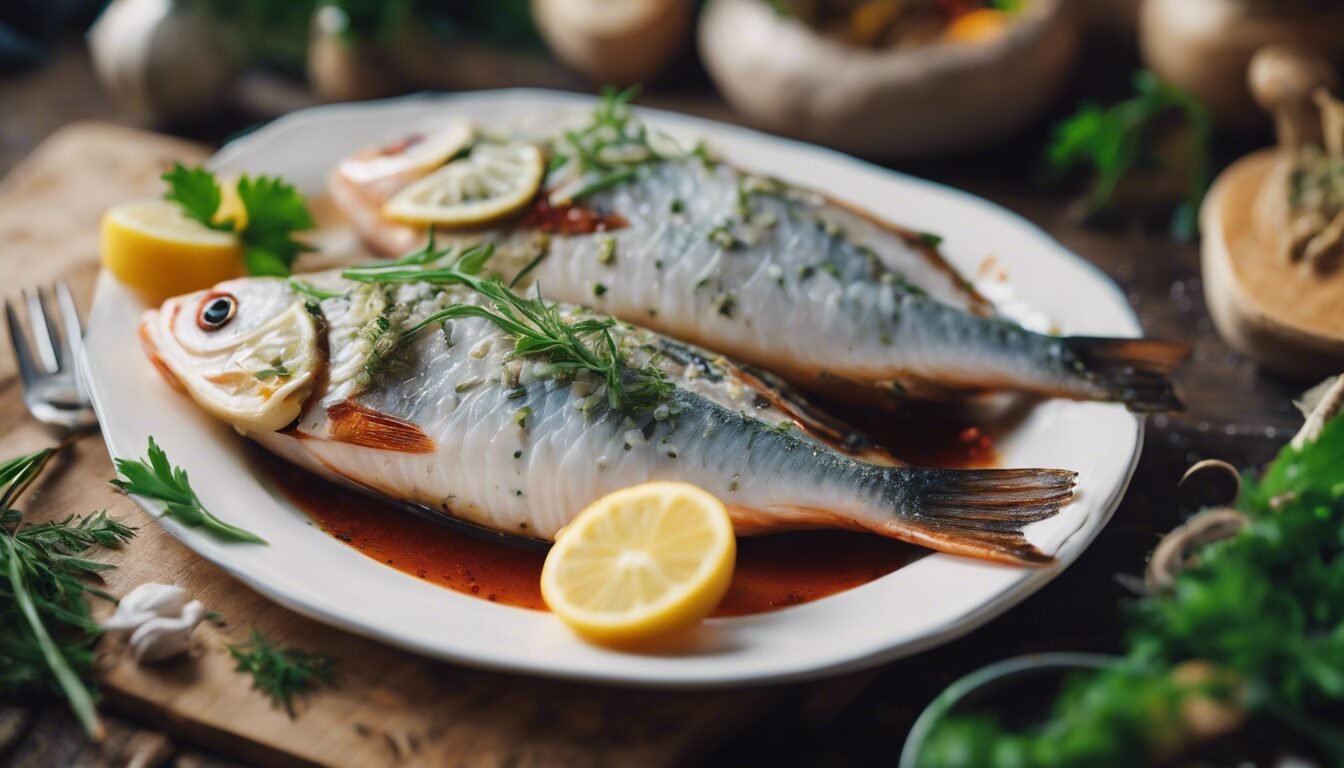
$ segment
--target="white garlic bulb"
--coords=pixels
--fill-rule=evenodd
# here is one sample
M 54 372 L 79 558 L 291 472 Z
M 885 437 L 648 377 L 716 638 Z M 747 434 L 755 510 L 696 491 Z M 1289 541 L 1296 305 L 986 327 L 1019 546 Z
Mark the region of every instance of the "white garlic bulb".
M 103 623 L 103 629 L 115 633 L 130 633 L 129 644 L 137 661 L 150 662 L 172 658 L 189 650 L 192 630 L 206 616 L 204 606 L 198 601 L 189 599 L 187 592 L 181 586 L 149 583 L 137 587 L 120 600 L 113 616 Z
M 95 70 L 105 89 L 123 106 L 141 115 L 155 119 L 189 117 L 204 114 L 216 107 L 239 68 L 240 57 L 218 24 L 199 12 L 184 9 L 171 0 L 113 0 L 90 29 L 88 40 Z

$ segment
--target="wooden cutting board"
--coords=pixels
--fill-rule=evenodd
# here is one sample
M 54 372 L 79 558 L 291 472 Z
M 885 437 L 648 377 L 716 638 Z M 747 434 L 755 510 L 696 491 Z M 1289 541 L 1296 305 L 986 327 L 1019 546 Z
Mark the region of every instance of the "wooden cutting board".
M 144 582 L 178 583 L 226 619 L 221 626 L 201 624 L 191 657 L 157 667 L 139 666 L 109 640 L 102 644 L 102 687 L 108 708 L 129 713 L 145 723 L 253 763 L 371 766 L 666 764 L 692 761 L 715 742 L 747 727 L 786 701 L 805 711 L 811 704 L 858 696 L 866 676 L 802 686 L 707 693 L 649 692 L 556 682 L 473 670 L 428 660 L 310 621 L 270 602 L 187 550 L 137 507 L 106 484 L 114 474 L 102 441 L 95 435 L 78 441 L 62 456 L 21 504 L 31 522 L 104 509 L 138 529 L 138 537 L 106 559 L 118 566 L 106 577 L 108 591 L 117 596 Z M 159 174 L 174 161 L 199 162 L 209 154 L 206 148 L 158 135 L 108 125 L 75 123 L 52 136 L 0 185 L 0 292 L 15 297 L 20 289 L 67 279 L 86 313 L 96 270 L 99 216 L 110 203 L 161 193 Z M 254 628 L 279 642 L 331 654 L 340 659 L 341 685 L 303 699 L 293 719 L 250 688 L 250 678 L 235 672 L 224 644 L 244 641 Z M 30 419 L 22 404 L 11 355 L 0 352 L 0 458 L 52 444 L 54 437 Z

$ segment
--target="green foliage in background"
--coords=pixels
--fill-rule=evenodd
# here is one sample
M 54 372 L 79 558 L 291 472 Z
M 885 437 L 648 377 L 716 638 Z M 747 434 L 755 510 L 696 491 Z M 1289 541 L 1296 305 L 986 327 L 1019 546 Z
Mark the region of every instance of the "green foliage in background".
M 1134 76 L 1135 96 L 1106 108 L 1091 101 L 1056 126 L 1045 156 L 1051 169 L 1057 176 L 1082 168 L 1092 173 L 1092 185 L 1085 202 L 1093 213 L 1113 206 L 1122 182 L 1136 174 L 1184 173 L 1184 195 L 1172 221 L 1173 235 L 1185 241 L 1196 237 L 1198 208 L 1211 181 L 1211 122 L 1206 108 L 1190 93 L 1162 82 L 1154 73 L 1144 70 Z M 1174 138 L 1178 145 L 1171 151 L 1170 143 Z
M 1150 764 L 1179 738 L 1172 725 L 1182 699 L 1197 693 L 1223 700 L 1239 699 L 1251 715 L 1270 718 L 1314 745 L 1329 765 L 1344 765 L 1344 728 L 1338 716 L 1344 700 L 1344 458 L 1344 418 L 1335 418 L 1315 441 L 1299 449 L 1286 447 L 1259 480 L 1247 481 L 1238 505 L 1252 522 L 1239 536 L 1202 547 L 1194 565 L 1178 573 L 1173 590 L 1136 599 L 1130 607 L 1129 653 L 1125 662 L 1109 670 L 1072 679 L 1050 716 L 1033 729 L 1011 730 L 985 715 L 950 719 L 940 724 L 925 748 L 920 764 L 932 768 L 987 768 L 1077 766 L 1100 768 Z M 1197 686 L 1176 684 L 1171 672 L 1178 663 L 1194 659 L 1206 661 L 1222 672 L 1220 679 Z

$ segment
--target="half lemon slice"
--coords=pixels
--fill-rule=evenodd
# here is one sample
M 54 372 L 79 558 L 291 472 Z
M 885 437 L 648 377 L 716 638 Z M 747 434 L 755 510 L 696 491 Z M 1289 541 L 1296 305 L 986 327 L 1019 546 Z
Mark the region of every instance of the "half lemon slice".
M 184 215 L 177 204 L 160 198 L 120 204 L 107 210 L 103 216 L 101 230 L 101 259 L 105 268 L 148 302 L 157 303 L 167 298 L 205 288 L 243 274 L 242 248 L 239 240 L 233 232 L 213 230 Z
M 384 215 L 398 222 L 464 227 L 488 223 L 516 212 L 531 202 L 541 185 L 545 172 L 545 163 L 541 151 L 533 145 L 481 143 L 475 146 L 467 156 L 449 163 L 396 193 L 383 207 Z
M 724 596 L 734 572 L 736 541 L 728 512 L 718 499 L 694 485 L 671 482 L 654 482 L 631 487 L 603 497 L 581 512 L 559 535 L 544 564 L 541 579 L 542 597 L 553 612 L 579 634 L 601 643 L 628 644 L 659 637 L 693 625 L 708 615 Z
M 339 172 L 357 185 L 392 177 L 405 175 L 413 178 L 431 172 L 467 147 L 474 138 L 474 130 L 470 123 L 455 121 L 436 129 L 411 135 L 396 142 L 364 152 L 339 164 Z

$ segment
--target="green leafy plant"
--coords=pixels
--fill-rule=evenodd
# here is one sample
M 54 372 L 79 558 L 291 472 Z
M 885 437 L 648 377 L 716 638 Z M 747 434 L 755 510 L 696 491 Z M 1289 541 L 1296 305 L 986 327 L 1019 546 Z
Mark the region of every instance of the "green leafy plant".
M 1211 122 L 1206 108 L 1190 93 L 1162 82 L 1150 71 L 1139 71 L 1134 78 L 1135 97 L 1107 107 L 1087 102 L 1073 115 L 1056 126 L 1045 156 L 1052 171 L 1059 175 L 1081 168 L 1092 171 L 1092 186 L 1086 198 L 1087 207 L 1094 212 L 1111 207 L 1123 181 L 1140 171 L 1185 172 L 1184 195 L 1172 221 L 1173 234 L 1187 240 L 1197 234 L 1197 211 L 1210 182 L 1211 164 Z M 1185 130 L 1185 140 L 1177 153 L 1184 168 L 1163 167 L 1174 164 L 1170 156 L 1164 156 L 1162 141 L 1177 129 Z
M 79 519 L 73 516 L 47 523 L 23 525 L 23 514 L 13 505 L 57 451 L 46 449 L 0 463 L 0 537 L 5 540 L 0 552 L 0 651 L 0 694 L 11 695 L 36 687 L 48 687 L 63 695 L 90 737 L 101 738 L 103 730 L 95 708 L 91 679 L 93 668 L 92 646 L 102 632 L 89 611 L 88 596 L 114 601 L 112 597 L 87 580 L 112 566 L 82 556 L 91 549 L 114 547 L 133 538 L 134 530 L 107 517 L 105 511 Z
M 204 508 L 190 484 L 187 473 L 179 467 L 174 467 L 151 436 L 148 441 L 147 459 L 141 460 L 116 459 L 115 464 L 119 477 L 110 482 L 113 486 L 126 493 L 166 502 L 167 508 L 165 514 L 190 527 L 201 527 L 221 540 L 265 544 L 265 540 L 255 534 L 221 520 Z
M 274 706 L 282 706 L 291 717 L 295 716 L 293 704 L 296 696 L 310 692 L 322 686 L 335 686 L 338 661 L 330 655 L 293 648 L 281 647 L 272 642 L 259 631 L 254 630 L 247 643 L 226 646 L 237 664 L 236 671 L 251 675 L 254 688 L 270 698 Z
M 303 198 L 293 187 L 276 177 L 243 175 L 237 183 L 237 193 L 246 215 L 246 223 L 237 234 L 243 246 L 244 263 L 249 274 L 261 276 L 286 276 L 291 274 L 293 263 L 300 253 L 313 250 L 311 246 L 294 239 L 294 233 L 312 229 L 314 222 Z M 173 168 L 161 177 L 170 186 L 164 198 L 178 204 L 187 217 L 217 231 L 234 232 L 237 222 L 231 219 L 215 221 L 223 196 L 215 175 L 202 168 L 188 168 L 177 162 Z
M 1344 417 L 1327 424 L 1317 439 L 1299 448 L 1287 446 L 1259 479 L 1247 481 L 1238 505 L 1250 523 L 1238 536 L 1200 547 L 1194 564 L 1176 574 L 1174 588 L 1140 598 L 1130 604 L 1127 660 L 1114 669 L 1073 679 L 1051 715 L 1034 729 L 1010 730 L 988 716 L 955 718 L 942 722 L 926 744 L 920 764 L 934 768 L 1020 766 L 1127 766 L 1147 764 L 1171 741 L 1171 719 L 1187 696 L 1201 695 L 1271 720 L 1313 744 L 1332 765 L 1344 764 L 1344 729 L 1338 716 L 1344 703 L 1344 460 Z M 1219 671 L 1219 678 L 1200 685 L 1178 685 L 1172 670 L 1193 659 Z

